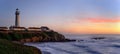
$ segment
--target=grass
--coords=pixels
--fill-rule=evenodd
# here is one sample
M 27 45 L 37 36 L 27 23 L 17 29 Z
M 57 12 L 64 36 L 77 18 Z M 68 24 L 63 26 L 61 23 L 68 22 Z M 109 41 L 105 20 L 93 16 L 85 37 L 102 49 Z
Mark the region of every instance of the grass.
M 2 39 L 0 39 L 0 54 L 41 54 L 41 53 L 38 49 L 34 47 L 28 46 L 23 45 L 14 43 L 10 41 Z

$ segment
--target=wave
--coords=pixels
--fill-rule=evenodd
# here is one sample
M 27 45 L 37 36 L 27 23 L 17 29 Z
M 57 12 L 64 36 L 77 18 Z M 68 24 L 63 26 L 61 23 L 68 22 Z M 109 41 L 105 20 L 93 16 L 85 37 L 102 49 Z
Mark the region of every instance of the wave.
M 25 43 L 25 45 L 34 46 L 40 49 L 41 49 L 42 53 L 45 54 L 120 54 L 119 50 L 120 52 L 120 38 L 113 36 L 109 37 L 105 36 L 107 37 L 105 39 L 95 40 L 97 39 L 92 39 L 92 37 L 86 36 L 81 36 L 83 37 L 79 36 L 71 36 L 73 37 L 77 39 L 77 40 L 81 40 L 81 39 L 84 41 L 69 42 L 53 42 L 39 43 Z M 70 36 L 69 38 L 71 38 Z

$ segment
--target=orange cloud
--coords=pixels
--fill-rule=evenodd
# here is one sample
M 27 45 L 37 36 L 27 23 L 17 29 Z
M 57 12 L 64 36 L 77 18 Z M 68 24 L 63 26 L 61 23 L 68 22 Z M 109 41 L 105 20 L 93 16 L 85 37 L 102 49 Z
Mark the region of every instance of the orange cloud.
M 93 18 L 89 18 L 79 19 L 80 21 L 87 22 L 100 23 L 116 23 L 120 22 L 120 17 L 109 18 L 101 17 L 95 17 Z
M 91 18 L 89 19 L 87 19 L 87 21 L 92 22 L 99 23 L 104 22 L 115 23 L 120 22 L 120 19 L 104 19 L 100 18 L 102 19 Z
M 64 32 L 72 33 L 81 34 L 79 33 L 83 34 L 81 33 L 86 34 L 120 34 L 120 17 L 108 18 L 100 17 L 97 17 L 93 18 L 83 18 L 85 19 L 77 18 L 80 20 L 75 20 L 72 22 L 66 25 L 69 25 L 67 26 L 66 26 L 65 30 L 61 30 Z

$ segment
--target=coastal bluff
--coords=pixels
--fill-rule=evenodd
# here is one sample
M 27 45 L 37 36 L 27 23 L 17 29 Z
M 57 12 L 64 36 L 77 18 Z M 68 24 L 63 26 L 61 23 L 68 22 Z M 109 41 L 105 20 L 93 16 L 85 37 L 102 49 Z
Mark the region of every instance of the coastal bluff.
M 21 33 L 17 33 L 18 37 L 20 35 L 24 36 L 24 37 L 17 40 L 18 41 L 19 41 L 23 43 L 30 42 L 56 42 L 65 41 L 66 40 L 64 36 L 61 34 L 60 34 L 57 32 L 52 31 L 48 32 L 42 31 L 43 32 L 38 32 L 30 33 L 32 32 Z M 23 35 L 28 35 L 26 37 Z
M 35 28 L 37 27 L 30 27 L 26 29 L 27 28 L 21 27 L 13 27 L 11 28 L 10 26 L 9 30 L 7 27 L 0 27 L 0 44 L 1 46 L 0 47 L 2 47 L 0 50 L 3 50 L 1 51 L 0 52 L 0 53 L 5 54 L 12 54 L 16 53 L 21 54 L 42 54 L 42 52 L 38 49 L 34 47 L 30 46 L 23 45 L 23 43 L 34 42 L 61 42 L 72 41 L 70 40 L 65 38 L 65 36 L 57 32 L 52 30 L 47 27 Z M 10 50 L 11 49 L 13 50 Z M 15 49 L 17 50 L 14 50 Z M 9 51 L 6 51 L 7 50 Z M 5 51 L 7 52 L 4 52 Z
M 0 33 L 0 39 L 6 39 L 12 41 L 17 41 L 22 43 L 33 42 L 58 42 L 71 41 L 71 40 L 65 38 L 65 36 L 57 32 L 52 30 L 47 27 L 42 27 L 38 28 L 34 27 L 30 27 L 26 29 L 24 28 L 23 30 L 23 27 L 20 28 L 16 27 L 18 28 L 14 27 L 11 28 L 10 26 L 10 30 L 4 29 L 3 31 L 1 28 Z

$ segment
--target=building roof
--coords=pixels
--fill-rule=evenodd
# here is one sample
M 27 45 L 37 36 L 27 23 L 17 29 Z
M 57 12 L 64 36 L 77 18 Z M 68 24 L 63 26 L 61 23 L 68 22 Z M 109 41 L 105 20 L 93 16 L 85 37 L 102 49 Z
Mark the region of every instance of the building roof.
M 9 27 L 11 28 L 22 29 L 27 29 L 24 27 Z
M 27 29 L 40 29 L 40 27 L 30 27 Z
M 46 26 L 42 26 L 39 28 L 43 29 L 47 29 L 48 30 L 50 29 Z
M 6 27 L 0 27 L 0 29 L 9 29 Z

